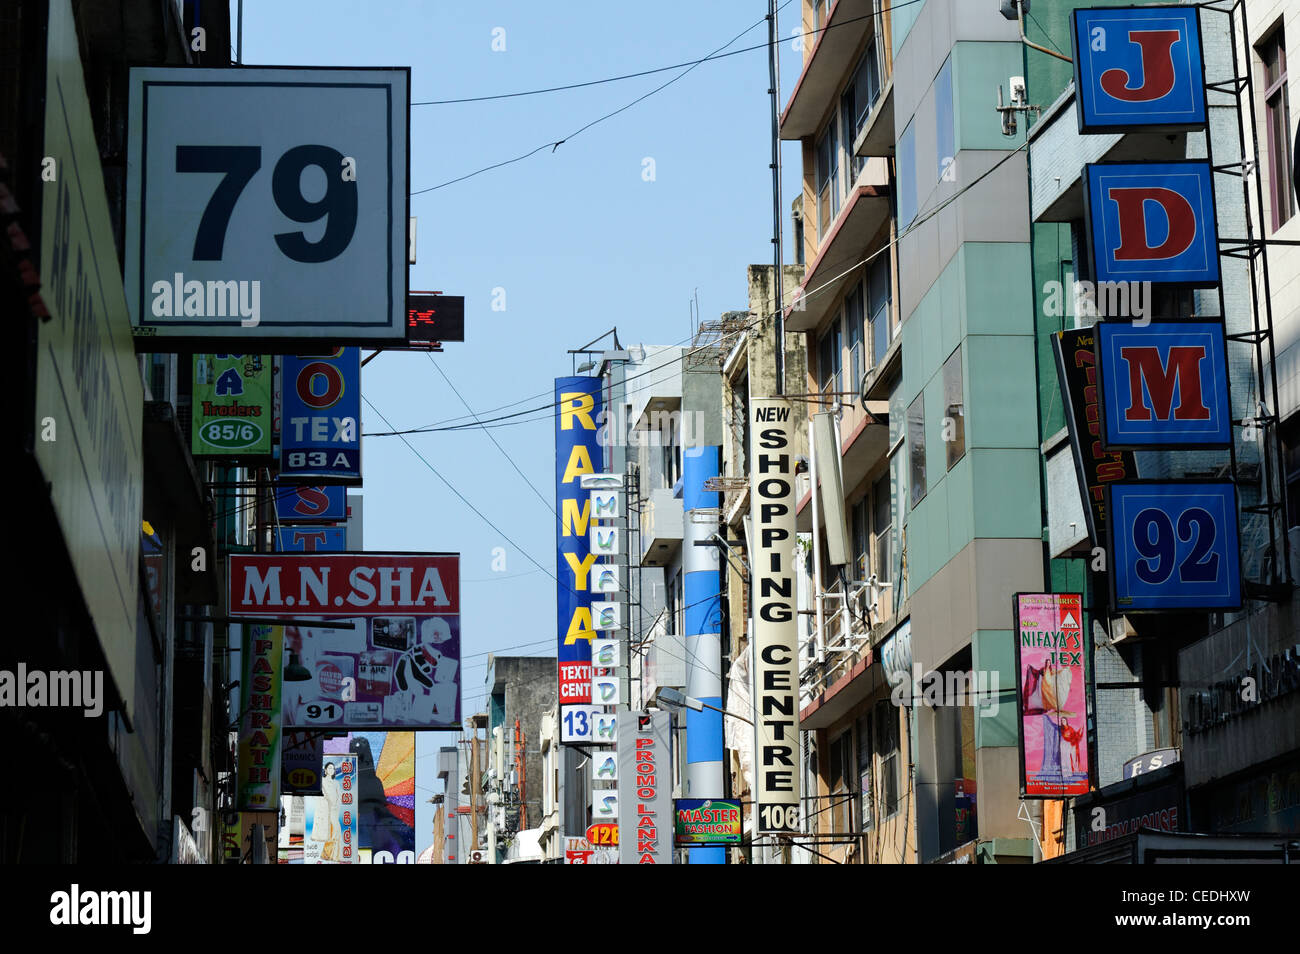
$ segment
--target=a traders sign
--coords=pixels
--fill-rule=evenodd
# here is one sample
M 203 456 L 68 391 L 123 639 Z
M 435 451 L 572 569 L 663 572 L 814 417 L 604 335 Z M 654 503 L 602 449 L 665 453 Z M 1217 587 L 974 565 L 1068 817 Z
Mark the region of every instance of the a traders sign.
M 277 342 L 287 350 L 307 339 L 378 346 L 403 343 L 407 335 L 408 120 L 409 69 L 282 68 L 224 69 L 143 67 L 130 69 L 124 284 L 138 349 L 157 350 L 159 337 L 195 344 Z
M 753 698 L 755 706 L 755 778 L 754 794 L 757 833 L 797 833 L 800 829 L 799 694 L 794 556 L 796 544 L 794 475 L 795 459 L 793 411 L 790 401 L 781 398 L 755 399 L 751 409 L 751 433 L 755 436 L 750 481 L 753 552 L 751 559 L 755 660 Z
M 312 478 L 357 485 L 361 480 L 360 395 L 360 348 L 348 347 L 317 355 L 286 355 L 282 361 L 281 476 L 287 479 Z
M 1197 287 L 1214 286 L 1220 277 L 1211 165 L 1203 159 L 1167 162 L 1101 163 L 1084 166 L 1086 227 L 1096 282 L 1161 282 Z
M 1095 326 L 1098 372 L 1101 396 L 1102 440 L 1107 448 L 1230 447 L 1232 435 L 1225 333 L 1219 322 L 1162 322 L 1141 326 L 1117 322 L 1102 322 Z
M 194 355 L 191 442 L 191 455 L 227 458 L 270 457 L 272 449 L 271 397 L 272 369 L 270 355 L 217 353 Z
M 1139 481 L 1113 484 L 1107 490 L 1111 518 L 1108 551 L 1113 607 L 1120 612 L 1148 610 L 1235 610 L 1241 607 L 1241 594 L 1236 487 L 1229 481 Z
M 1142 7 L 1077 9 L 1072 12 L 1071 27 L 1079 133 L 1104 133 L 1131 130 L 1174 131 L 1202 128 L 1206 123 L 1206 104 L 1200 27 L 1197 7 Z
M 291 618 L 297 623 L 285 626 L 285 643 L 289 658 L 285 668 L 284 725 L 305 728 L 416 728 L 458 729 L 460 725 L 460 643 L 459 554 L 438 553 L 361 553 L 231 554 L 229 605 L 233 615 Z M 302 622 L 320 618 L 318 626 Z
M 557 593 L 557 639 L 559 691 L 563 742 L 587 742 L 591 740 L 592 689 L 591 642 L 599 633 L 593 626 L 589 580 L 596 559 L 589 542 L 592 527 L 590 491 L 582 487 L 582 476 L 598 474 L 604 459 L 597 432 L 602 410 L 601 378 L 591 377 L 570 377 L 555 379 L 555 395 Z

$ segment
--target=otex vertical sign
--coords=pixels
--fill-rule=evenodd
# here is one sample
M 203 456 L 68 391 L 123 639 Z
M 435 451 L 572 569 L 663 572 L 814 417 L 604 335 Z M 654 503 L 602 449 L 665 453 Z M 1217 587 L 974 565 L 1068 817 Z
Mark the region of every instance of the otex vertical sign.
M 754 442 L 750 480 L 753 553 L 751 602 L 754 630 L 755 778 L 754 797 L 757 833 L 797 833 L 800 828 L 799 721 L 796 603 L 794 561 L 796 541 L 794 476 L 795 460 L 793 413 L 790 401 L 780 398 L 753 400 L 751 426 Z
M 301 477 L 350 484 L 359 484 L 361 479 L 360 411 L 360 348 L 337 348 L 323 355 L 286 355 L 282 362 L 281 476 L 288 482 Z
M 603 404 L 600 377 L 561 377 L 555 380 L 556 509 L 557 573 L 557 648 L 562 742 L 585 742 L 591 739 L 593 718 L 592 693 L 591 641 L 596 635 L 591 616 L 591 593 L 587 576 L 597 557 L 591 553 L 589 538 L 591 505 L 590 492 L 582 487 L 581 476 L 596 473 L 604 460 L 598 437 L 598 424 Z

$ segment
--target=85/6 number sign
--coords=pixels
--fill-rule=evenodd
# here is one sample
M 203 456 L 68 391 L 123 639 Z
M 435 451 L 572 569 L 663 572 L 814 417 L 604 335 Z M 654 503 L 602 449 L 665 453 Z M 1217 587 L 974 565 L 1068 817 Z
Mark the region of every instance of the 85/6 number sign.
M 206 343 L 280 342 L 286 351 L 305 338 L 323 338 L 342 344 L 402 343 L 406 334 L 409 70 L 267 68 L 230 70 L 134 68 L 130 71 L 125 286 L 138 348 L 154 350 L 149 339 L 200 340 Z
M 1236 488 L 1231 482 L 1120 482 L 1107 487 L 1110 520 L 1112 597 L 1117 611 L 1203 609 L 1232 610 L 1241 607 L 1240 559 Z

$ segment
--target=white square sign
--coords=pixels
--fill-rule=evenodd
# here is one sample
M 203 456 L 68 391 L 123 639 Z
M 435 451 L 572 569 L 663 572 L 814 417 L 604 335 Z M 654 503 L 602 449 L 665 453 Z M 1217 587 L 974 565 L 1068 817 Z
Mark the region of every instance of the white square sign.
M 623 604 L 615 602 L 591 602 L 593 628 L 597 630 L 610 630 L 621 629 L 623 625 L 622 612 Z
M 618 676 L 594 676 L 592 680 L 592 702 L 602 706 L 621 705 L 620 682 Z
M 598 556 L 618 555 L 620 551 L 619 538 L 620 531 L 616 528 L 593 524 L 589 530 L 589 552 Z
M 591 520 L 615 520 L 622 516 L 621 495 L 618 491 L 608 490 L 593 490 L 590 495 L 591 511 Z
M 609 594 L 617 594 L 623 592 L 622 579 L 622 568 L 614 564 L 595 564 L 588 570 L 588 588 L 592 593 Z
M 606 669 L 614 669 L 622 664 L 621 660 L 620 641 L 615 639 L 592 639 L 592 665 Z
M 616 744 L 617 716 L 613 713 L 605 713 L 597 712 L 592 716 L 593 732 L 594 741 L 598 744 L 611 745 Z
M 286 347 L 305 338 L 324 339 L 336 345 L 393 343 L 405 340 L 408 248 L 409 151 L 408 146 L 409 69 L 265 68 L 239 70 L 144 67 L 130 69 L 124 285 L 138 350 L 152 350 L 149 339 L 199 339 L 209 343 L 282 342 Z
M 600 711 L 597 707 L 581 705 L 566 705 L 561 707 L 561 743 L 580 742 L 587 742 L 592 740 L 594 727 L 593 716 Z

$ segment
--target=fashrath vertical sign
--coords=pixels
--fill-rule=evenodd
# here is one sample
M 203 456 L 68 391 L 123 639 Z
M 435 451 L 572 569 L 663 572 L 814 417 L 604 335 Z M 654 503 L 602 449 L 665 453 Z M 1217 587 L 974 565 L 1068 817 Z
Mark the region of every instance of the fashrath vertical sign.
M 604 460 L 597 432 L 603 404 L 600 378 L 581 376 L 555 379 L 555 395 L 557 594 L 557 641 L 559 696 L 562 742 L 589 742 L 592 737 L 592 686 L 591 641 L 598 635 L 592 621 L 589 576 L 596 560 L 588 540 L 593 528 L 590 492 L 582 487 L 582 476 L 597 473 Z
M 794 559 L 797 540 L 795 521 L 795 458 L 793 412 L 790 402 L 784 398 L 755 399 L 750 413 L 754 447 L 751 464 L 752 584 L 751 604 L 754 630 L 755 778 L 754 792 L 756 833 L 798 833 L 800 829 L 799 721 L 796 600 Z
M 672 864 L 675 820 L 672 795 L 673 769 L 671 746 L 672 715 L 665 710 L 622 712 L 617 729 L 619 860 L 621 864 Z

